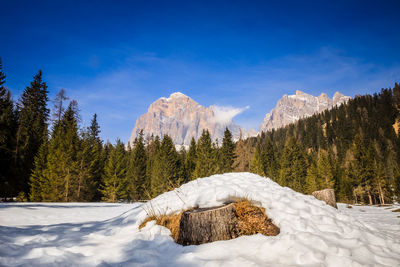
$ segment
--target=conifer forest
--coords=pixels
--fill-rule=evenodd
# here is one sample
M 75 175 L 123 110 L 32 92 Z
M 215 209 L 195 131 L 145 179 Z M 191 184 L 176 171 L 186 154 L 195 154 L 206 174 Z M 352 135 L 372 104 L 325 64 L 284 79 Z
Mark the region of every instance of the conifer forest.
M 372 95 L 359 95 L 344 104 L 300 120 L 283 128 L 262 133 L 255 137 L 234 141 L 230 130 L 226 129 L 222 140 L 212 140 L 208 131 L 204 129 L 199 140 L 192 139 L 189 147 L 177 149 L 170 136 L 145 136 L 142 132 L 131 147 L 120 140 L 116 140 L 114 144 L 101 140 L 100 135 L 101 128 L 94 113 L 90 126 L 81 126 L 77 101 L 69 99 L 66 91 L 62 89 L 54 99 L 49 99 L 47 85 L 40 70 L 15 102 L 6 86 L 6 76 L 0 63 L 0 197 L 4 200 L 15 198 L 20 201 L 71 202 L 102 201 L 110 202 L 147 200 L 197 178 L 229 172 L 252 172 L 269 178 L 283 186 L 287 186 L 299 192 L 310 194 L 314 191 L 333 187 L 339 202 L 373 204 L 385 204 L 398 200 L 400 196 L 400 141 L 399 137 L 400 115 L 400 85 L 385 89 Z

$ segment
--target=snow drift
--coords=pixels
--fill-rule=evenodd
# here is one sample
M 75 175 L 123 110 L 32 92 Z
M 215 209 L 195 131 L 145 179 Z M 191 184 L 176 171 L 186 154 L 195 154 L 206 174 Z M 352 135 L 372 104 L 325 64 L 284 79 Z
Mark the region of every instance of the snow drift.
M 175 266 L 247 266 L 251 265 L 274 266 L 291 266 L 295 265 L 318 266 L 400 266 L 400 243 L 392 236 L 378 231 L 369 225 L 364 224 L 312 197 L 297 193 L 288 188 L 284 188 L 268 179 L 249 173 L 229 173 L 195 180 L 184 185 L 179 188 L 161 195 L 145 204 L 133 208 L 127 212 L 112 219 L 100 222 L 75 224 L 63 224 L 48 226 L 0 227 L 0 265 L 35 265 L 39 264 L 58 265 L 94 265 Z M 193 207 L 213 207 L 243 196 L 265 208 L 268 217 L 282 230 L 278 236 L 264 236 L 260 234 L 251 236 L 243 236 L 233 240 L 221 241 L 195 246 L 182 247 L 174 242 L 168 229 L 157 225 L 152 221 L 140 230 L 138 228 L 149 212 L 172 214 Z

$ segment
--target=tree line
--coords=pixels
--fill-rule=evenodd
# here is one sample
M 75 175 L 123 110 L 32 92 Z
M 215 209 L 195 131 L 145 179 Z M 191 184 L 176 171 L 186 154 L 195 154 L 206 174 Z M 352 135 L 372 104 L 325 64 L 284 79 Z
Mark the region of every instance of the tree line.
M 344 104 L 300 120 L 283 128 L 263 133 L 257 137 L 238 142 L 237 146 L 248 147 L 242 151 L 252 152 L 251 161 L 243 152 L 244 158 L 240 160 L 245 163 L 252 172 L 269 177 L 283 186 L 288 186 L 297 191 L 308 194 L 316 190 L 327 188 L 334 188 L 338 201 L 356 203 L 383 204 L 400 199 L 400 140 L 399 136 L 400 86 L 396 83 L 393 89 L 382 89 L 378 94 L 358 96 Z
M 4 86 L 6 78 L 0 62 L 0 198 L 19 196 L 18 200 L 45 201 L 135 201 L 149 199 L 194 179 L 220 173 L 248 171 L 268 177 L 282 185 L 307 194 L 319 189 L 334 188 L 339 201 L 371 204 L 391 202 L 400 196 L 400 151 L 399 128 L 400 88 L 397 83 L 393 89 L 382 89 L 379 94 L 358 96 L 344 104 L 279 129 L 261 133 L 259 136 L 234 142 L 230 131 L 226 129 L 221 143 L 212 140 L 209 131 L 204 129 L 199 140 L 192 139 L 188 149 L 183 146 L 178 150 L 169 136 L 145 136 L 142 131 L 132 144 L 126 145 L 119 140 L 114 144 L 102 142 L 96 113 L 94 114 L 89 127 L 81 127 L 77 101 L 68 99 L 63 89 L 54 97 L 52 112 L 48 108 L 49 100 L 47 87 L 40 70 L 26 88 L 18 101 L 14 103 L 8 89 Z

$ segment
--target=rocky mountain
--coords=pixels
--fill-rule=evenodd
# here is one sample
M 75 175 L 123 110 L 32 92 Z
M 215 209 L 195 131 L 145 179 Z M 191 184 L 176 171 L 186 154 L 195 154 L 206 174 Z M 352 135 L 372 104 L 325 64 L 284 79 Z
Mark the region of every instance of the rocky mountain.
M 197 140 L 201 135 L 203 129 L 208 129 L 213 140 L 218 139 L 220 143 L 226 126 L 231 131 L 234 138 L 238 139 L 240 135 L 244 130 L 232 122 L 232 116 L 225 116 L 223 112 L 217 107 L 212 106 L 208 107 L 204 107 L 196 102 L 191 98 L 181 93 L 177 92 L 170 95 L 168 98 L 162 97 L 150 105 L 147 112 L 137 119 L 135 126 L 132 131 L 129 143 L 132 144 L 142 128 L 146 137 L 151 134 L 160 136 L 169 135 L 173 140 L 176 145 L 189 145 L 192 137 Z M 246 137 L 245 133 L 242 137 Z
M 311 95 L 297 90 L 295 95 L 284 95 L 277 103 L 276 107 L 267 114 L 259 128 L 260 132 L 280 128 L 296 121 L 304 117 L 308 117 L 325 110 L 341 104 L 349 100 L 351 98 L 338 92 L 334 94 L 333 99 L 331 99 L 324 93 L 317 97 Z

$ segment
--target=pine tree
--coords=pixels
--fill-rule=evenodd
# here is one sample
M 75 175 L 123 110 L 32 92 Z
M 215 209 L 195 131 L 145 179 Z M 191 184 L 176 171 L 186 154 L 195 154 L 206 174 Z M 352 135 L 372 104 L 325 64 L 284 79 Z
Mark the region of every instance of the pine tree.
M 95 180 L 94 176 L 97 171 L 95 165 L 99 166 L 95 157 L 95 151 L 93 148 L 93 144 L 88 132 L 84 131 L 79 142 L 78 150 L 76 155 L 77 165 L 76 176 L 77 174 L 77 185 L 75 194 L 76 201 L 89 201 L 93 200 L 96 193 L 97 188 L 98 184 Z
M 52 190 L 51 194 L 46 197 L 45 201 L 77 201 L 80 196 L 80 192 L 79 187 L 82 186 L 82 177 L 79 177 L 80 165 L 78 158 L 78 152 L 80 149 L 80 142 L 78 134 L 78 111 L 76 101 L 71 101 L 60 122 L 55 124 L 53 130 L 49 146 L 49 153 L 47 167 L 46 169 Z
M 47 196 L 51 190 L 50 185 L 46 171 L 47 166 L 48 148 L 48 140 L 44 141 L 39 149 L 38 154 L 35 158 L 35 167 L 31 175 L 30 180 L 30 191 L 29 198 L 31 201 L 38 202 L 45 200 Z
M 159 136 L 154 137 L 152 136 L 150 141 L 146 149 L 147 156 L 146 177 L 147 177 L 146 184 L 145 196 L 143 196 L 147 199 L 151 199 L 153 194 L 152 193 L 152 188 L 154 188 L 154 185 L 152 185 L 152 181 L 156 181 L 157 180 L 155 169 L 156 168 L 158 163 L 157 160 L 159 154 L 161 143 L 160 145 L 160 140 Z
M 235 143 L 233 142 L 232 135 L 228 128 L 226 127 L 224 134 L 224 136 L 222 142 L 221 152 L 222 156 L 222 167 L 221 169 L 222 173 L 231 172 L 232 172 L 233 168 L 233 164 L 235 159 Z
M 18 193 L 14 190 L 16 186 L 12 178 L 15 174 L 15 156 L 14 152 L 15 148 L 15 139 L 17 123 L 17 118 L 14 109 L 14 104 L 11 98 L 10 92 L 4 86 L 6 76 L 5 75 L 2 69 L 2 62 L 0 57 L 0 197 L 12 197 Z
M 87 130 L 87 135 L 89 140 L 90 154 L 91 155 L 90 162 L 91 173 L 92 179 L 91 184 L 92 188 L 90 189 L 92 196 L 91 201 L 99 201 L 101 198 L 101 192 L 99 191 L 99 187 L 101 183 L 101 177 L 103 176 L 105 160 L 105 155 L 103 151 L 103 143 L 100 137 L 100 127 L 97 121 L 97 114 L 94 114 L 90 125 Z
M 128 163 L 127 176 L 128 182 L 130 185 L 130 194 L 129 198 L 133 200 L 144 199 L 145 197 L 145 192 L 147 188 L 146 181 L 147 179 L 146 174 L 147 158 L 145 150 L 143 134 L 143 130 L 141 130 L 138 138 L 135 138 L 133 150 L 131 151 L 130 156 Z
M 307 172 L 305 180 L 304 192 L 307 194 L 310 194 L 319 189 L 318 186 L 318 182 L 320 179 L 319 175 L 318 168 L 315 162 L 313 161 L 310 166 L 307 170 Z
M 291 137 L 287 142 L 283 151 L 282 158 L 281 170 L 279 182 L 282 186 L 289 186 L 294 190 L 299 192 L 303 192 L 303 185 L 305 184 L 305 180 L 307 168 L 307 164 L 304 153 L 294 137 Z
M 196 142 L 194 138 L 192 137 L 188 152 L 186 156 L 185 163 L 185 167 L 187 175 L 187 180 L 186 182 L 194 179 L 194 171 L 196 167 L 197 156 L 196 147 Z
M 261 154 L 262 154 L 260 145 L 259 143 L 256 147 L 250 166 L 250 171 L 261 176 L 265 176 L 263 164 Z
M 152 172 L 151 189 L 153 198 L 154 197 L 160 194 L 173 188 L 181 183 L 181 177 L 178 176 L 179 170 L 179 161 L 178 154 L 172 140 L 168 135 L 164 135 L 160 148 L 156 156 L 153 165 Z
M 334 167 L 332 163 L 332 159 L 330 158 L 330 154 L 329 154 L 325 151 L 320 150 L 317 163 L 319 176 L 318 174 L 318 176 L 321 180 L 320 181 L 320 189 L 328 189 L 326 188 L 333 189 L 334 187 L 336 178 L 335 175 L 334 171 Z
M 110 202 L 117 202 L 118 200 L 127 198 L 128 193 L 127 190 L 126 171 L 127 173 L 127 157 L 124 145 L 120 140 L 117 140 L 115 147 L 110 147 L 110 152 L 105 165 L 104 175 L 102 181 L 101 191 L 103 195 L 102 200 Z
M 194 178 L 205 177 L 209 176 L 213 174 L 214 174 L 215 168 L 215 163 L 213 160 L 213 150 L 212 143 L 209 131 L 207 130 L 203 130 L 202 134 L 197 144 L 197 158 L 196 167 L 194 171 Z
M 266 142 L 265 149 L 263 149 L 262 157 L 263 161 L 264 171 L 265 175 L 275 181 L 277 181 L 278 176 L 277 173 L 278 169 L 276 160 L 275 155 L 275 151 L 272 142 L 270 138 L 267 138 Z
M 45 141 L 47 134 L 47 123 L 49 115 L 49 110 L 47 109 L 48 93 L 46 84 L 42 79 L 42 71 L 39 72 L 31 83 L 24 91 L 21 97 L 18 108 L 19 121 L 19 125 L 16 137 L 16 159 L 18 171 L 17 179 L 18 181 L 17 190 L 28 193 L 29 189 L 28 183 L 31 172 L 34 166 L 34 159 L 41 145 Z

